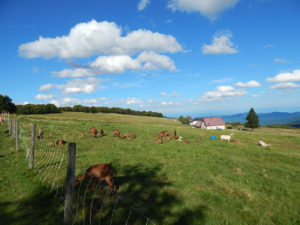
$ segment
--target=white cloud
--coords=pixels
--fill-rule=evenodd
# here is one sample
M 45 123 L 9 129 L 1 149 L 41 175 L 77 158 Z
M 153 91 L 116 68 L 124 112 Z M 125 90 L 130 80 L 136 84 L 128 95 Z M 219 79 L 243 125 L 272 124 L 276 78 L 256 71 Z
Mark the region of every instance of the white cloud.
M 98 22 L 96 20 L 92 20 L 86 23 L 80 23 L 76 25 L 71 29 L 69 34 L 65 36 L 60 36 L 53 38 L 45 38 L 40 36 L 38 40 L 20 45 L 19 48 L 19 53 L 21 57 L 32 58 L 42 57 L 47 58 L 57 57 L 61 58 L 88 57 L 97 54 L 122 55 L 132 55 L 138 52 L 144 51 L 167 52 L 173 53 L 175 52 L 182 51 L 182 47 L 173 36 L 159 33 L 154 33 L 148 30 L 144 30 L 140 29 L 127 34 L 125 37 L 121 36 L 122 32 L 121 28 L 117 26 L 114 22 L 106 22 L 108 21 Z
M 170 95 L 165 92 L 161 92 L 160 95 L 164 97 L 168 97 Z
M 47 95 L 43 94 L 39 94 L 35 96 L 35 99 L 40 100 L 47 100 L 55 98 L 54 97 L 54 95 L 52 94 Z
M 287 63 L 287 60 L 284 58 L 276 58 L 275 57 L 274 62 L 281 63 Z
M 298 85 L 294 83 L 290 82 L 285 82 L 287 83 L 281 83 L 274 85 L 271 86 L 270 89 L 284 89 L 288 90 L 286 89 L 300 88 L 300 85 Z
M 127 55 L 105 56 L 101 56 L 84 68 L 67 69 L 57 72 L 52 72 L 53 76 L 62 78 L 67 77 L 83 77 L 100 75 L 105 74 L 121 74 L 128 70 L 135 71 L 144 69 L 147 70 L 157 70 L 166 69 L 172 71 L 176 70 L 174 63 L 169 57 L 162 55 L 157 54 L 153 52 L 143 52 L 135 59 L 134 59 Z
M 221 101 L 234 98 L 235 97 L 246 95 L 248 93 L 244 90 L 238 90 L 231 86 L 219 86 L 213 91 L 205 92 L 203 96 L 197 101 L 200 102 L 204 102 L 217 101 Z
M 169 0 L 168 7 L 172 9 L 173 11 L 177 10 L 189 12 L 199 12 L 205 16 L 213 20 L 217 18 L 218 14 L 222 11 L 231 7 L 234 7 L 238 0 Z
M 176 91 L 174 91 L 170 94 L 169 94 L 165 92 L 161 92 L 160 95 L 164 97 L 168 97 L 171 96 L 175 97 L 179 97 L 180 95 L 177 94 Z
M 150 0 L 141 0 L 138 4 L 138 11 L 141 11 L 145 9 L 150 2 Z
M 140 99 L 136 98 L 129 98 L 126 100 L 126 104 L 130 105 L 135 104 L 142 104 L 142 101 Z
M 260 96 L 257 94 L 252 94 L 251 96 L 254 98 L 258 98 Z
M 238 82 L 232 85 L 242 88 L 248 88 L 259 87 L 262 85 L 258 82 L 253 80 L 250 81 L 246 83 L 240 82 Z
M 163 106 L 173 106 L 177 105 L 177 106 L 182 104 L 180 102 L 166 101 L 162 101 L 161 104 Z
M 291 72 L 280 73 L 275 76 L 276 77 L 266 78 L 267 83 L 268 82 L 300 82 L 300 70 L 295 70 Z
M 166 69 L 172 71 L 176 70 L 174 63 L 170 58 L 164 55 L 160 55 L 153 52 L 143 52 L 138 56 L 137 60 L 144 63 L 144 69 L 149 70 L 155 70 Z
M 67 98 L 55 99 L 51 100 L 50 103 L 54 104 L 59 107 L 64 106 L 70 106 L 77 105 L 82 103 L 82 100 L 78 98 L 74 98 L 66 97 Z
M 40 91 L 48 91 L 51 89 L 56 89 L 63 90 L 63 94 L 72 94 L 85 93 L 89 94 L 93 93 L 99 88 L 100 88 L 99 84 L 102 80 L 100 79 L 92 78 L 89 78 L 85 79 L 75 79 L 67 81 L 67 84 L 59 84 L 61 85 L 53 84 L 47 84 L 43 85 L 40 87 Z
M 234 47 L 233 49 L 233 44 L 230 40 L 232 36 L 232 34 L 228 32 L 227 33 L 218 35 L 215 35 L 213 38 L 213 43 L 210 45 L 206 45 L 206 44 L 202 46 L 202 53 L 205 54 L 233 54 L 238 53 L 238 49 L 237 51 Z

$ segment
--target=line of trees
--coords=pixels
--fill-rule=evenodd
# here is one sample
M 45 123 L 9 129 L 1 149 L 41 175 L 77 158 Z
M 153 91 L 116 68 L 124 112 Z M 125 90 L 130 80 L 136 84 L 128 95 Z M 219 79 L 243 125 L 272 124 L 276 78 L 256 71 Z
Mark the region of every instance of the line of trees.
M 46 114 L 51 113 L 72 112 L 76 112 L 97 113 L 113 113 L 131 115 L 147 116 L 156 117 L 163 117 L 163 115 L 164 114 L 155 112 L 149 111 L 137 111 L 129 109 L 125 109 L 116 107 L 108 108 L 110 107 L 97 107 L 93 106 L 91 107 L 79 105 L 75 105 L 72 107 L 57 107 L 53 104 L 27 104 L 25 105 L 17 105 L 16 108 L 16 113 L 19 114 Z
M 43 114 L 56 113 L 60 113 L 61 111 L 60 109 L 53 104 L 28 104 L 24 105 L 19 105 L 15 106 L 17 107 L 16 113 L 19 114 Z
M 136 111 L 128 108 L 126 109 L 121 108 L 117 107 L 111 107 L 113 108 L 105 107 L 99 107 L 91 106 L 91 107 L 79 105 L 75 105 L 72 107 L 60 107 L 61 112 L 62 111 L 69 112 L 79 112 L 96 113 L 100 113 L 98 112 L 105 113 L 113 113 L 131 115 L 147 116 L 156 117 L 163 117 L 163 114 L 161 113 L 149 111 Z

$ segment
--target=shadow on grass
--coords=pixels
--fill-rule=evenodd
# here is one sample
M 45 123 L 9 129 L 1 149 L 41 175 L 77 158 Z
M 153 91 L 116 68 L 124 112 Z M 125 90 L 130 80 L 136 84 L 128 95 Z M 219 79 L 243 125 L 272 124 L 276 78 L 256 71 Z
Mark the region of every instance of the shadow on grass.
M 178 225 L 183 225 L 187 224 L 196 225 L 204 224 L 205 220 L 204 213 L 206 207 L 200 206 L 190 209 L 184 209 L 180 206 L 184 204 L 184 199 L 180 199 L 175 193 L 171 192 L 168 188 L 171 184 L 158 166 L 150 168 L 139 165 L 133 166 L 117 167 L 121 176 L 116 176 L 114 181 L 120 185 L 119 191 L 111 197 L 109 188 L 106 184 L 103 189 L 99 190 L 100 185 L 96 184 L 93 190 L 88 180 L 82 184 L 80 188 L 75 189 L 74 196 L 73 213 L 74 224 L 80 224 L 137 225 L 155 224 Z M 1 224 L 32 225 L 46 224 L 49 225 L 63 224 L 63 199 L 55 195 L 56 192 L 49 193 L 49 189 L 41 186 L 32 192 L 32 196 L 17 202 L 4 202 L 0 203 L 0 218 Z
M 61 201 L 58 200 L 58 197 L 55 197 L 55 193 L 50 193 L 42 187 L 34 190 L 32 195 L 28 198 L 21 201 L 15 202 L 0 202 L 0 218 L 1 224 L 12 225 L 12 224 L 25 225 L 56 224 L 62 224 L 63 218 L 63 211 L 59 212 L 59 208 L 63 206 Z
M 119 191 L 111 197 L 107 184 L 101 192 L 98 188 L 101 185 L 93 187 L 89 181 L 84 182 L 80 187 L 75 190 L 75 198 L 74 211 L 76 215 L 76 224 L 112 224 L 116 225 L 121 224 L 135 225 L 144 224 L 172 224 L 176 225 L 193 224 L 204 224 L 204 213 L 205 207 L 199 206 L 191 210 L 188 209 L 179 211 L 177 208 L 184 204 L 184 200 L 180 199 L 176 194 L 169 191 L 167 187 L 171 185 L 166 176 L 161 171 L 160 166 L 149 168 L 139 165 L 121 167 L 115 166 L 117 168 L 121 168 L 118 173 L 124 175 L 114 177 L 115 183 L 120 185 Z

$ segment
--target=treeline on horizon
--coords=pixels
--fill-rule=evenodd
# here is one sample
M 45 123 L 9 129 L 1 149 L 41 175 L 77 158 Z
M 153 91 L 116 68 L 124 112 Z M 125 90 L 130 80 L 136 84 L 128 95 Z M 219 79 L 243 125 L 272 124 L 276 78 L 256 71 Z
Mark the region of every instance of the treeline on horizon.
M 51 113 L 72 112 L 76 112 L 97 113 L 113 113 L 131 115 L 147 116 L 154 117 L 163 117 L 163 114 L 161 113 L 149 111 L 136 111 L 128 108 L 126 109 L 115 107 L 109 108 L 111 107 L 99 107 L 91 106 L 91 107 L 79 105 L 75 105 L 72 107 L 58 107 L 53 104 L 27 104 L 25 105 L 16 105 L 16 113 L 19 114 L 47 114 Z

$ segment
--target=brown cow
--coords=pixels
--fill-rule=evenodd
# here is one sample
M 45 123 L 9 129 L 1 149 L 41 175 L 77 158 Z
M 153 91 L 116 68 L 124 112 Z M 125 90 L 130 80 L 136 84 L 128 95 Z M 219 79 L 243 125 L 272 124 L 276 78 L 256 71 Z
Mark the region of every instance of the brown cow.
M 115 136 L 119 137 L 120 135 L 120 131 L 118 130 L 114 130 L 114 136 L 117 137 Z
M 189 142 L 190 141 L 186 140 L 183 142 L 188 144 Z
M 43 139 L 44 132 L 42 128 L 40 128 L 38 134 L 37 138 L 39 139 L 42 138 Z
M 65 140 L 61 139 L 62 140 L 57 140 L 55 143 L 56 146 L 65 145 L 63 144 L 67 143 Z
M 94 127 L 90 129 L 88 133 L 92 133 L 95 138 L 96 138 L 97 132 L 97 131 Z
M 104 132 L 102 128 L 100 131 L 100 135 L 103 136 L 104 136 Z
M 78 177 L 77 178 L 74 184 L 74 186 L 76 186 L 81 182 L 86 179 L 90 178 L 94 180 L 101 181 L 105 180 L 107 184 L 109 184 L 111 190 L 111 194 L 115 193 L 114 188 L 115 185 L 117 190 L 119 189 L 118 185 L 114 184 L 113 175 L 115 171 L 111 165 L 112 164 L 98 164 L 88 168 L 84 174 Z
M 195 140 L 197 141 L 195 142 L 200 142 L 202 140 L 199 138 Z
M 169 135 L 168 131 L 161 131 L 159 135 L 159 137 L 165 137 L 169 136 Z

